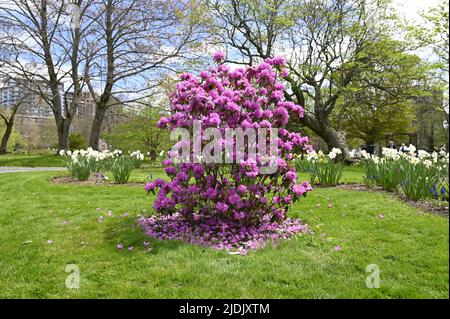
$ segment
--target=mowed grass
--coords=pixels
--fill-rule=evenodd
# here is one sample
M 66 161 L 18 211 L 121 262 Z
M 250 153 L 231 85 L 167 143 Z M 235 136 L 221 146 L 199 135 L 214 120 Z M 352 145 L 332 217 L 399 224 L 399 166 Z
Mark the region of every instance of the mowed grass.
M 5 166 L 28 167 L 65 167 L 64 159 L 62 156 L 54 154 L 6 154 L 4 155 L 0 155 L 0 166 Z M 143 167 L 150 167 L 161 166 L 161 163 L 152 162 L 148 159 L 145 159 Z
M 449 236 L 448 219 L 419 211 L 385 193 L 361 192 L 330 188 L 318 188 L 293 207 L 290 216 L 301 218 L 309 224 L 315 234 L 302 236 L 262 250 L 250 252 L 248 256 L 230 255 L 225 252 L 174 241 L 162 242 L 151 241 L 152 250 L 147 253 L 142 244 L 147 238 L 135 224 L 136 216 L 145 209 L 151 210 L 152 198 L 147 197 L 141 186 L 101 186 L 59 185 L 50 183 L 53 172 L 0 174 L 0 297 L 5 298 L 449 298 Z M 370 264 L 377 264 L 380 270 L 381 285 L 378 289 L 366 288 L 366 267 Z M 65 283 L 69 274 L 65 272 L 67 264 L 76 264 L 80 270 L 80 289 L 67 289 Z M 133 174 L 135 179 L 162 175 L 160 169 L 151 171 L 140 170 Z M 115 247 L 121 242 L 125 247 L 121 252 Z M 103 224 L 98 221 L 99 215 L 106 216 Z M 112 210 L 114 217 L 106 217 L 107 210 Z M 126 249 L 130 244 L 136 248 L 131 252 Z M 126 212 L 130 213 L 128 217 L 118 217 Z M 337 245 L 343 248 L 339 251 L 334 250 Z
M 61 167 L 65 166 L 63 158 L 61 156 L 53 154 L 43 155 L 34 154 L 30 155 L 26 154 L 22 155 L 14 154 L 6 154 L 4 155 L 0 155 L 0 166 L 6 166 L 29 167 Z

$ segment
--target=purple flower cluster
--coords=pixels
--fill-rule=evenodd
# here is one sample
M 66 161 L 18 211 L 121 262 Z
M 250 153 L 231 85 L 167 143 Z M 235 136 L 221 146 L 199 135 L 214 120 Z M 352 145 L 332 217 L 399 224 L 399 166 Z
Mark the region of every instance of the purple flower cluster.
M 182 239 L 187 235 L 190 241 L 211 242 L 214 247 L 229 249 L 236 246 L 252 248 L 255 240 L 259 242 L 268 239 L 286 238 L 295 233 L 304 230 L 304 226 L 299 221 L 287 219 L 286 214 L 288 207 L 312 189 L 308 182 L 298 183 L 295 167 L 290 163 L 294 153 L 311 149 L 307 137 L 294 132 L 289 132 L 285 127 L 291 117 L 302 117 L 304 111 L 302 107 L 284 99 L 284 84 L 277 82 L 279 78 L 288 75 L 283 66 L 286 60 L 282 57 L 273 57 L 256 66 L 231 69 L 221 63 L 225 55 L 219 52 L 214 55 L 217 66 L 207 71 L 202 71 L 199 77 L 186 73 L 181 75 L 181 79 L 171 97 L 171 117 L 161 117 L 156 126 L 163 129 L 185 128 L 192 130 L 194 121 L 201 123 L 201 132 L 210 127 L 218 128 L 224 137 L 226 128 L 256 129 L 266 128 L 269 132 L 275 128 L 279 130 L 275 142 L 278 147 L 278 154 L 267 159 L 266 154 L 256 154 L 256 158 L 242 157 L 232 148 L 233 164 L 203 163 L 196 161 L 192 151 L 189 163 L 174 160 L 177 154 L 169 154 L 169 159 L 163 161 L 164 169 L 171 180 L 165 181 L 158 179 L 146 184 L 145 191 L 156 196 L 153 206 L 158 215 L 140 221 L 148 235 L 162 239 Z M 261 168 L 275 162 L 277 171 L 269 175 L 261 173 Z M 208 144 L 200 137 L 199 143 Z
M 192 223 L 180 214 L 176 213 L 172 215 L 153 216 L 148 218 L 143 217 L 137 220 L 148 236 L 161 240 L 177 240 L 211 247 L 217 249 L 230 251 L 236 249 L 245 251 L 251 249 L 256 249 L 265 247 L 267 243 L 274 242 L 281 239 L 288 239 L 297 234 L 302 233 L 307 233 L 309 227 L 298 219 L 286 218 L 280 223 L 270 221 L 270 217 L 264 218 L 262 222 L 256 225 L 242 226 L 238 221 L 232 222 L 227 221 L 214 217 L 196 216 L 196 223 Z

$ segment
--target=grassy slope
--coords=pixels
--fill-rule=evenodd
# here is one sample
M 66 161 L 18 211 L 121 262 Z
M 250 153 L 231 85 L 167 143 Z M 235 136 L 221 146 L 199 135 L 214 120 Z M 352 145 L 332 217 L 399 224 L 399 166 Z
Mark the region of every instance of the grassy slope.
M 449 270 L 449 238 L 448 219 L 420 212 L 383 193 L 366 193 L 332 189 L 317 189 L 292 209 L 291 215 L 301 217 L 316 230 L 316 234 L 284 242 L 277 247 L 254 252 L 245 257 L 176 242 L 153 242 L 154 250 L 150 253 L 143 251 L 142 243 L 146 238 L 133 224 L 133 217 L 151 204 L 151 199 L 145 196 L 141 186 L 81 186 L 55 185 L 48 182 L 53 173 L 0 174 L 0 297 L 63 298 L 77 297 L 150 298 L 348 298 L 448 298 Z M 81 269 L 81 288 L 77 290 L 66 289 L 65 266 L 73 262 Z M 381 289 L 369 289 L 365 287 L 366 268 L 367 264 L 378 264 L 381 270 Z M 97 207 L 101 207 L 104 214 L 110 208 L 116 216 L 126 211 L 131 215 L 127 218 L 106 218 L 103 224 L 99 224 Z M 120 242 L 138 247 L 134 252 L 118 251 L 115 246 Z M 140 171 L 133 174 L 134 179 L 144 179 L 148 172 Z M 336 245 L 343 246 L 341 251 L 333 250 Z M 47 244 L 48 239 L 54 240 L 54 244 Z M 327 208 L 330 201 L 334 207 Z
M 61 156 L 55 155 L 15 155 L 8 154 L 4 155 L 0 155 L 0 166 L 8 166 L 29 167 L 64 167 L 64 162 Z

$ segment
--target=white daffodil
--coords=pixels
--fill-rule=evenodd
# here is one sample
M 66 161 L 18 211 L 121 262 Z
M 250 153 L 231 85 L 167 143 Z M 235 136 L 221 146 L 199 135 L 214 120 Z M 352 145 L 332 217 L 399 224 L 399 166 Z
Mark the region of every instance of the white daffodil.
M 427 159 L 428 160 L 424 160 L 423 163 L 424 164 L 426 168 L 430 168 L 432 165 L 433 164 L 432 161 Z
M 318 159 L 319 156 L 318 155 L 315 150 L 313 150 L 307 153 L 307 160 L 310 161 Z M 321 152 L 320 150 L 319 152 Z
M 361 155 L 365 160 L 366 158 L 366 160 L 371 158 L 371 154 L 364 150 L 361 150 Z
M 430 155 L 427 151 L 421 150 L 419 150 L 418 153 L 418 158 L 422 160 L 430 157 Z
M 431 157 L 434 163 L 436 163 L 438 160 L 438 153 L 435 151 L 433 151 L 433 154 L 432 152 Z
M 410 163 L 414 165 L 418 164 L 419 162 L 420 164 L 420 161 L 417 157 L 411 156 L 409 160 Z

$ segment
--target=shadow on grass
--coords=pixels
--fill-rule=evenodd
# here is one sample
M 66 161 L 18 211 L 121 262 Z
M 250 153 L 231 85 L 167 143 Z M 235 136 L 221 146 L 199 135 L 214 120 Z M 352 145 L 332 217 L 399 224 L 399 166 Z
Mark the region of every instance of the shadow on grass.
M 105 218 L 104 238 L 106 242 L 110 244 L 115 249 L 120 242 L 123 246 L 123 250 L 127 249 L 127 247 L 132 246 L 139 249 L 144 249 L 151 248 L 150 253 L 152 254 L 156 254 L 161 250 L 177 250 L 187 244 L 180 241 L 170 240 L 165 240 L 161 241 L 147 236 L 137 222 L 137 216 L 130 216 L 126 217 L 113 217 Z M 150 243 L 149 247 L 144 247 L 144 242 Z

